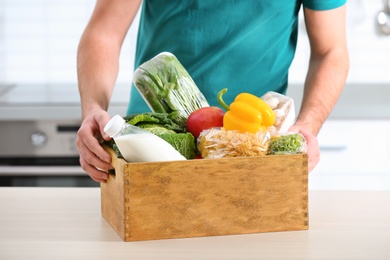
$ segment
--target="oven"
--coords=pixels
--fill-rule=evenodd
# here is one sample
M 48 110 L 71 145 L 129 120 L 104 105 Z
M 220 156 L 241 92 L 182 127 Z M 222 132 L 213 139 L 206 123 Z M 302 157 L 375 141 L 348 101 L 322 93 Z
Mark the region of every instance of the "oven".
M 49 120 L 21 121 L 3 121 L 0 127 L 0 142 L 4 148 L 0 150 L 0 186 L 95 186 L 95 184 L 81 168 L 75 142 L 80 121 L 58 120 Z
M 82 169 L 79 163 L 79 158 L 75 142 L 81 121 L 80 117 L 81 113 L 77 85 L 67 84 L 60 85 L 0 85 L 0 186 L 29 186 L 52 187 L 95 187 L 100 185 L 90 178 Z M 111 102 L 109 114 L 125 114 L 128 97 L 126 88 L 122 87 L 118 89 Z

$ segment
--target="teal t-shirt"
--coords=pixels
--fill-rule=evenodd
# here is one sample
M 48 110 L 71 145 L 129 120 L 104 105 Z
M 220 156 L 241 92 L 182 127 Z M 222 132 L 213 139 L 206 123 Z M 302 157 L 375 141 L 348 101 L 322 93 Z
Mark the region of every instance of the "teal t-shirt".
M 210 104 L 217 106 L 217 93 L 223 88 L 229 88 L 224 98 L 228 104 L 233 101 L 234 97 L 241 92 L 247 92 L 260 96 L 271 90 L 281 93 L 285 93 L 287 87 L 288 71 L 294 57 L 296 48 L 298 24 L 298 14 L 302 5 L 308 8 L 316 10 L 326 10 L 336 8 L 345 4 L 346 0 L 248 0 L 244 1 L 232 0 L 143 0 L 136 50 L 135 68 L 161 52 L 166 51 L 173 53 L 187 70 Z M 146 112 L 150 110 L 136 88 L 132 85 L 128 114 Z

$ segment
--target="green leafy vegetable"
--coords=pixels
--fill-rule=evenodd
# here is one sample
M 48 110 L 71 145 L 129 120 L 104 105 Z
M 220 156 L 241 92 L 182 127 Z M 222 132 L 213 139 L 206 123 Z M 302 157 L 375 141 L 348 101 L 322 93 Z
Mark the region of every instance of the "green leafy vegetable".
M 271 139 L 269 150 L 268 154 L 272 155 L 289 154 L 296 154 L 301 153 L 304 151 L 305 145 L 305 140 L 301 134 L 297 133 L 293 134 L 290 134 L 284 135 Z
M 172 130 L 179 133 L 184 132 L 186 132 L 186 128 L 180 124 L 181 120 L 177 115 L 177 113 L 159 113 L 152 112 L 148 113 L 136 114 L 124 117 L 125 121 L 133 125 L 135 125 L 142 128 L 142 125 L 146 124 L 159 125 L 166 128 L 167 129 Z
M 172 133 L 157 133 L 155 134 L 169 143 L 187 159 L 194 159 L 195 155 L 195 141 L 194 136 L 190 133 L 174 133 L 172 130 Z
M 152 59 L 140 65 L 134 73 L 134 84 L 146 102 L 153 112 L 162 113 L 169 113 L 176 112 L 176 122 L 185 127 L 186 120 L 190 113 L 200 108 L 209 106 L 208 102 L 186 70 L 174 55 L 164 51 Z

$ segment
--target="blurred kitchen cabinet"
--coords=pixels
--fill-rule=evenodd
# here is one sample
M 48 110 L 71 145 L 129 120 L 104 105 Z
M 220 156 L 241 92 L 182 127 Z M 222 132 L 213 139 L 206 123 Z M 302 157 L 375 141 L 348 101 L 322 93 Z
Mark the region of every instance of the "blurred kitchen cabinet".
M 324 125 L 318 137 L 319 144 L 321 149 L 321 159 L 318 165 L 309 176 L 310 187 L 314 189 L 371 189 L 390 190 L 390 120 L 328 120 Z

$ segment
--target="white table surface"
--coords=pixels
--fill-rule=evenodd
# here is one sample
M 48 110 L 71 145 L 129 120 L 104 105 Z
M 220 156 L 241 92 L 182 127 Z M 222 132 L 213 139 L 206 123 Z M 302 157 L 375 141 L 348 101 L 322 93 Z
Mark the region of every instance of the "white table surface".
M 365 259 L 369 260 L 382 259 L 390 260 L 390 192 L 374 191 L 309 191 L 310 227 L 308 231 L 299 231 L 193 238 L 146 241 L 138 242 L 123 242 L 100 214 L 100 188 L 6 188 L 2 187 L 0 191 L 0 260 L 33 259 L 151 259 L 302 259 Z

